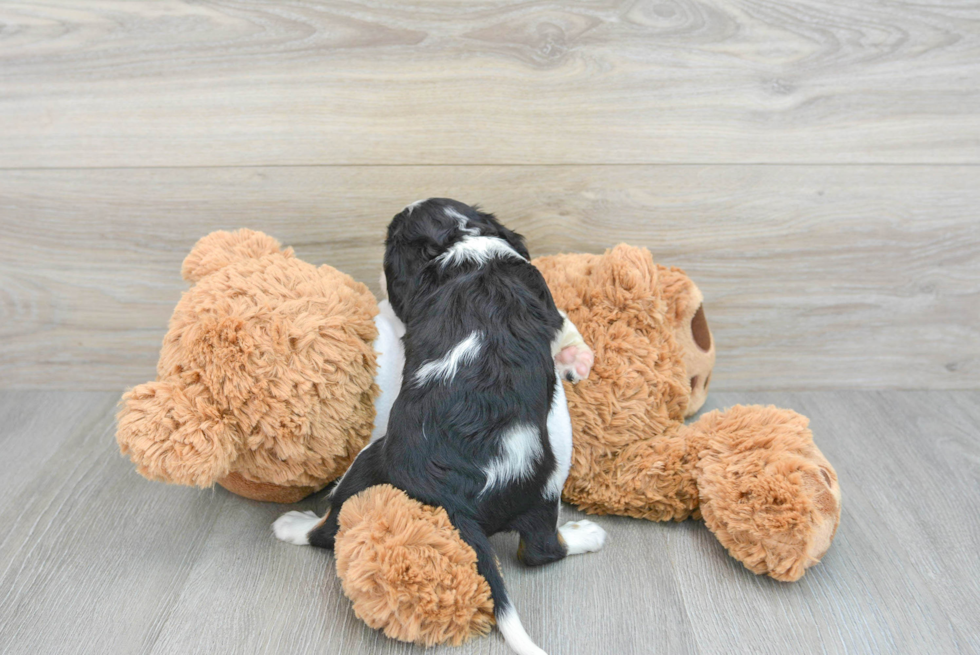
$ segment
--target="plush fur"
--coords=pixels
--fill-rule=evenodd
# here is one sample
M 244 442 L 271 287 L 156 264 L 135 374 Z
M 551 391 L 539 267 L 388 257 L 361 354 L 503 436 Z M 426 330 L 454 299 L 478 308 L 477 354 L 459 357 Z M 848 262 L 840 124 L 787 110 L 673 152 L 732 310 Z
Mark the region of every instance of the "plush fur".
M 562 497 L 590 513 L 624 515 L 654 520 L 681 520 L 701 517 L 734 557 L 754 572 L 783 580 L 796 580 L 828 550 L 840 517 L 840 491 L 835 472 L 814 444 L 806 418 L 789 410 L 752 406 L 709 413 L 690 426 L 682 422 L 702 405 L 704 395 L 692 393 L 708 386 L 715 348 L 701 305 L 701 294 L 683 271 L 656 266 L 648 250 L 621 245 L 601 255 L 562 255 L 534 260 L 548 282 L 558 306 L 565 309 L 597 356 L 590 380 L 566 388 L 575 435 L 573 461 Z
M 493 605 L 488 582 L 477 572 L 477 554 L 460 536 L 444 509 L 424 506 L 388 484 L 368 488 L 346 502 L 340 512 L 335 554 L 337 571 L 345 594 L 352 600 L 355 613 L 372 628 L 381 629 L 390 637 L 427 646 L 446 643 L 458 645 L 475 636 L 486 634 L 493 624 Z
M 737 406 L 723 412 L 711 412 L 689 426 L 682 422 L 702 405 L 714 361 L 714 343 L 704 315 L 701 294 L 682 270 L 657 266 L 645 249 L 619 246 L 602 255 L 565 255 L 535 259 L 555 298 L 596 351 L 596 363 L 590 378 L 576 385 L 565 384 L 575 434 L 573 462 L 564 490 L 564 498 L 589 512 L 622 514 L 655 520 L 702 518 L 731 554 L 753 572 L 788 581 L 798 579 L 827 552 L 840 517 L 840 491 L 835 472 L 814 444 L 805 416 L 771 407 Z M 363 587 L 344 587 L 354 603 L 367 598 L 409 595 L 398 581 L 362 572 Z M 393 621 L 383 605 L 362 606 L 361 615 L 370 625 L 387 626 Z M 358 539 L 381 540 L 391 536 L 387 528 L 372 521 Z M 388 510 L 414 501 L 391 497 Z M 375 559 L 365 558 L 367 573 L 379 567 Z M 337 535 L 337 549 L 346 548 L 346 535 Z
M 565 310 L 597 355 L 590 380 L 566 388 L 575 437 L 572 464 L 563 494 L 565 500 L 595 514 L 620 514 L 653 519 L 686 518 L 696 504 L 696 489 L 693 479 L 672 462 L 685 451 L 670 447 L 671 433 L 683 419 L 689 405 L 689 379 L 683 361 L 683 353 L 667 321 L 668 301 L 660 284 L 659 270 L 646 250 L 622 245 L 603 255 L 561 255 L 534 260 L 548 282 L 558 306 Z M 650 444 L 651 450 L 642 449 L 642 444 Z
M 731 554 L 753 572 L 784 581 L 798 580 L 809 567 L 819 562 L 829 548 L 839 523 L 840 493 L 836 473 L 813 442 L 806 418 L 792 411 L 775 408 L 737 405 L 723 412 L 715 411 L 705 415 L 688 430 L 688 440 L 704 445 L 696 466 L 701 513 L 707 525 Z
M 184 293 L 175 310 L 161 350 L 156 380 L 133 388 L 123 396 L 116 436 L 122 452 L 129 455 L 140 473 L 151 479 L 205 487 L 217 482 L 240 494 L 261 500 L 296 501 L 341 475 L 369 438 L 374 417 L 375 329 L 376 304 L 366 286 L 328 266 L 315 267 L 294 257 L 291 249 L 281 250 L 277 241 L 259 232 L 242 230 L 232 233 L 218 231 L 200 240 L 184 261 L 183 276 L 196 285 Z

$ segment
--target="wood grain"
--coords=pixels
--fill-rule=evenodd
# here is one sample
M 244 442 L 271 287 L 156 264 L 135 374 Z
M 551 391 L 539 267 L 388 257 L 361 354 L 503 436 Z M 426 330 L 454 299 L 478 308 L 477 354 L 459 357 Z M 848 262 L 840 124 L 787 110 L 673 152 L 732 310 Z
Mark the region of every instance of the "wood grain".
M 54 449 L 46 459 L 27 457 L 18 460 L 20 484 L 0 501 L 0 653 L 82 653 L 91 652 L 134 653 L 153 641 L 190 573 L 189 563 L 195 559 L 222 505 L 228 500 L 224 495 L 148 483 L 137 475 L 130 463 L 119 455 L 113 436 L 116 393 L 65 392 L 58 394 L 0 394 L 0 425 L 8 426 L 15 415 L 39 417 L 5 437 L 5 451 L 15 455 L 29 448 Z M 42 424 L 47 430 L 34 432 Z
M 712 393 L 704 411 L 737 403 L 772 403 L 808 414 L 818 443 L 839 474 L 843 496 L 843 517 L 833 546 L 821 564 L 796 583 L 781 583 L 752 574 L 730 557 L 700 522 L 659 524 L 615 517 L 595 518 L 610 533 L 605 550 L 532 570 L 515 562 L 516 536 L 494 537 L 507 585 L 529 633 L 550 653 L 587 654 L 871 653 L 970 652 L 980 651 L 980 558 L 975 547 L 980 535 L 980 446 L 975 437 L 980 418 L 980 391 Z M 379 655 L 502 655 L 509 652 L 497 632 L 459 648 L 422 649 L 390 640 L 357 620 L 339 587 L 330 553 L 275 542 L 269 524 L 287 507 L 244 500 L 221 490 L 197 490 L 151 483 L 136 475 L 111 438 L 115 395 L 106 392 L 0 392 L 0 422 L 5 452 L 28 453 L 34 444 L 41 456 L 22 458 L 17 484 L 0 494 L 0 518 L 7 534 L 0 536 L 0 652 L 4 654 L 125 652 L 161 655 L 214 652 Z M 295 507 L 323 510 L 324 499 L 309 499 Z M 563 521 L 582 516 L 566 506 Z
M 718 390 L 836 388 L 975 388 L 980 386 L 980 189 L 975 167 L 851 166 L 736 166 L 506 167 L 341 167 L 6 171 L 0 180 L 0 387 L 117 389 L 151 379 L 166 323 L 185 284 L 179 277 L 180 263 L 197 238 L 214 229 L 246 226 L 269 232 L 313 263 L 330 263 L 377 290 L 384 226 L 404 204 L 420 197 L 443 195 L 481 204 L 528 237 L 531 253 L 599 252 L 622 241 L 650 248 L 659 262 L 682 266 L 702 288 L 719 355 L 713 385 Z
M 973 544 L 980 529 L 980 517 L 975 506 L 980 496 L 980 445 L 975 438 L 978 413 L 961 409 L 980 400 L 977 392 L 933 392 L 748 393 L 749 402 L 789 407 L 809 416 L 817 443 L 838 473 L 843 498 L 841 522 L 832 547 L 823 561 L 798 583 L 786 584 L 751 575 L 732 559 L 714 556 L 724 551 L 711 535 L 696 524 L 684 524 L 699 545 L 679 550 L 677 571 L 687 589 L 707 585 L 711 592 L 684 595 L 691 612 L 702 618 L 699 646 L 706 652 L 723 653 L 728 643 L 738 643 L 736 653 L 772 652 L 863 653 L 978 652 L 980 632 L 975 624 L 964 625 L 961 611 L 980 609 L 977 581 L 960 577 L 980 561 Z M 745 401 L 745 394 L 712 394 L 704 411 Z
M 809 163 L 980 163 L 980 8 L 969 3 L 895 1 L 853 3 L 698 0 L 560 2 L 556 0 L 392 3 L 379 0 L 315 2 L 73 0 L 55 3 L 5 2 L 0 12 L 0 120 L 0 167 L 168 166 L 310 164 Z

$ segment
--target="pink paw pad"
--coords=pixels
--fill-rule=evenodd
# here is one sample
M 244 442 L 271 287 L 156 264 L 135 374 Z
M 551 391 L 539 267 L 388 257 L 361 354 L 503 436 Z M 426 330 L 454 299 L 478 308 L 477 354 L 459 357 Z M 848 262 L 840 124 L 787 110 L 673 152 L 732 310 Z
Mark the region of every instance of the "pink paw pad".
M 557 367 L 561 377 L 571 382 L 577 382 L 588 377 L 594 362 L 594 355 L 591 349 L 584 345 L 572 345 L 562 349 L 555 357 Z

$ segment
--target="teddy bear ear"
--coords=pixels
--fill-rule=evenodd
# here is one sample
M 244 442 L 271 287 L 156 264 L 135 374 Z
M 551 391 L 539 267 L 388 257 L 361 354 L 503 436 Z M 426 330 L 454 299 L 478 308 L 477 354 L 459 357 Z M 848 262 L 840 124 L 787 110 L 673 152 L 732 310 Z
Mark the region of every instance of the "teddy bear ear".
M 196 282 L 206 276 L 235 262 L 251 258 L 258 258 L 271 254 L 280 253 L 287 257 L 293 257 L 293 251 L 289 248 L 283 250 L 277 240 L 261 232 L 247 229 L 241 229 L 234 232 L 216 231 L 200 239 L 192 249 L 183 262 L 181 273 L 183 278 L 190 282 Z
M 136 386 L 123 395 L 117 418 L 116 438 L 122 453 L 128 455 L 142 475 L 152 480 L 207 487 L 228 474 L 232 463 L 237 457 L 237 445 L 242 440 L 236 438 L 235 431 L 221 416 L 221 411 L 206 399 L 204 393 L 196 393 L 194 385 L 177 385 L 163 379 Z
M 599 261 L 598 266 L 607 269 L 606 274 L 610 280 L 614 282 L 617 294 L 625 294 L 626 296 L 647 298 L 651 296 L 651 291 L 656 279 L 656 266 L 653 261 L 652 255 L 648 249 L 622 243 L 607 251 Z
M 681 349 L 691 391 L 685 417 L 693 416 L 703 405 L 706 399 L 716 356 L 714 341 L 703 306 L 704 300 L 702 293 L 681 268 L 658 266 L 658 278 L 667 306 L 666 316 L 668 325 Z

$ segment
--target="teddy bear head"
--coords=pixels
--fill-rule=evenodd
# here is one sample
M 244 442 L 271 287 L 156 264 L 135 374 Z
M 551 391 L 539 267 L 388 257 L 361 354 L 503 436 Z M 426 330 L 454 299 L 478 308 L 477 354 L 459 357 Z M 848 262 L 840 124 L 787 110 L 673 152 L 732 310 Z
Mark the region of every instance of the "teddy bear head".
M 276 240 L 258 231 L 214 232 L 198 242 L 183 262 L 182 275 L 195 285 L 184 293 L 175 309 L 161 351 L 156 380 L 131 389 L 124 395 L 118 418 L 117 441 L 147 478 L 205 487 L 217 482 L 238 494 L 254 498 L 290 503 L 338 478 L 369 439 L 374 416 L 376 358 L 372 346 L 377 333 L 373 319 L 378 307 L 366 286 L 328 266 L 317 267 L 295 258 L 291 249 L 282 249 Z
M 575 388 L 575 394 L 592 407 L 609 406 L 605 381 L 621 389 L 637 390 L 635 394 L 618 395 L 618 402 L 638 402 L 636 414 L 655 415 L 661 431 L 668 424 L 693 415 L 704 405 L 715 359 L 715 348 L 703 307 L 703 297 L 699 289 L 681 269 L 658 266 L 647 249 L 621 244 L 603 254 L 568 254 L 536 258 L 533 263 L 541 270 L 559 307 L 566 311 L 596 353 L 596 381 Z M 594 398 L 586 398 L 591 390 L 599 395 Z M 598 431 L 609 434 L 602 426 L 595 426 Z

